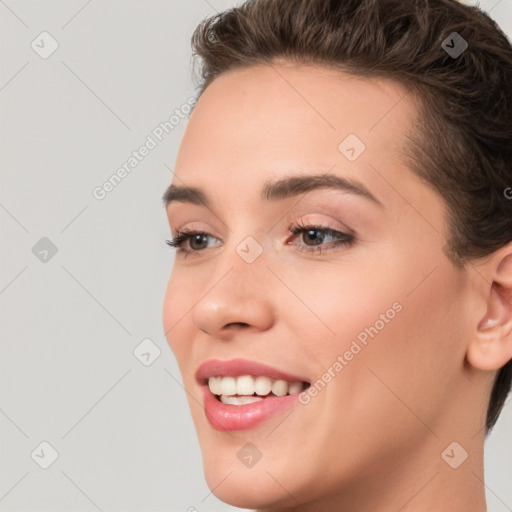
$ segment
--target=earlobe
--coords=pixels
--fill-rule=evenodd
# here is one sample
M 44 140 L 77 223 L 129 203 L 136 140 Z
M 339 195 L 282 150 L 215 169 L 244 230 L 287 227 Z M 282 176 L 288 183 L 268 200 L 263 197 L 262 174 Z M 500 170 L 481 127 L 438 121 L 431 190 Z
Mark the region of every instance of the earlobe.
M 483 370 L 498 370 L 506 364 L 512 357 L 512 248 L 508 246 L 499 250 L 488 264 L 495 266 L 493 274 L 493 281 L 490 287 L 486 305 L 485 315 L 479 321 L 473 333 L 472 338 L 468 346 L 467 355 L 468 362 L 474 367 Z

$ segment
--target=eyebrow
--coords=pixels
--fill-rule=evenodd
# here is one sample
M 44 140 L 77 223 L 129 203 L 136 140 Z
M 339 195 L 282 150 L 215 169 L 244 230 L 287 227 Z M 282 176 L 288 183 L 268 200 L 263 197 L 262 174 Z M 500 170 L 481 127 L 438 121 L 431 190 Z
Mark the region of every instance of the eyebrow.
M 329 174 L 324 174 L 312 175 L 308 174 L 288 177 L 277 181 L 267 180 L 264 184 L 260 196 L 262 200 L 270 201 L 281 200 L 296 196 L 317 189 L 336 189 L 365 198 L 382 207 L 383 205 L 368 189 L 364 184 L 356 180 Z M 211 204 L 206 195 L 200 188 L 188 186 L 179 186 L 172 184 L 167 189 L 162 197 L 165 207 L 174 202 L 185 202 L 197 205 L 202 205 L 210 208 Z

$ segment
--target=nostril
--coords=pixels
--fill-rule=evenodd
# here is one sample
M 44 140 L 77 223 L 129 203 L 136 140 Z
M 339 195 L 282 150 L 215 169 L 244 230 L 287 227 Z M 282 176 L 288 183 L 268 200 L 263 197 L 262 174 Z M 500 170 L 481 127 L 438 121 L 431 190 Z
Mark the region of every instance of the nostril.
M 233 323 L 226 324 L 225 328 L 226 327 L 235 326 L 248 327 L 249 325 L 249 324 L 241 322 L 231 322 Z

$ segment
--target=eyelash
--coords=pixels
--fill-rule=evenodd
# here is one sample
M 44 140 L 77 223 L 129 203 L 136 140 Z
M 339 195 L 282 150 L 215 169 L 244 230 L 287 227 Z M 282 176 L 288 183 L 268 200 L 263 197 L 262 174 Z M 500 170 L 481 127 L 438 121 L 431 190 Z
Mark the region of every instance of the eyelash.
M 330 243 L 330 250 L 339 247 L 351 247 L 355 241 L 355 236 L 351 234 L 342 232 L 326 227 L 319 225 L 305 225 L 300 222 L 289 227 L 289 232 L 295 236 L 305 233 L 312 230 L 318 231 L 328 236 L 336 237 L 339 239 Z M 206 249 L 198 250 L 188 250 L 183 248 L 183 244 L 193 237 L 199 235 L 210 236 L 209 233 L 202 231 L 178 231 L 170 240 L 166 240 L 166 244 L 174 248 L 179 252 L 183 252 L 186 255 L 192 253 L 200 253 Z M 309 246 L 303 245 L 298 247 L 298 251 L 307 253 L 322 254 L 325 250 L 325 246 Z

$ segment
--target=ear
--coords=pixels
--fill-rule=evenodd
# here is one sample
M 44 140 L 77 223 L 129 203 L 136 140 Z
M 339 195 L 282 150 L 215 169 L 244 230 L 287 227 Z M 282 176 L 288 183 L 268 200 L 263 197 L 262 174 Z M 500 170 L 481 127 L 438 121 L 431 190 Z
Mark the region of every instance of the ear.
M 490 283 L 486 288 L 486 310 L 473 332 L 467 351 L 468 362 L 474 367 L 483 370 L 498 370 L 506 364 L 512 357 L 512 242 L 493 253 L 484 265 L 481 274 Z

